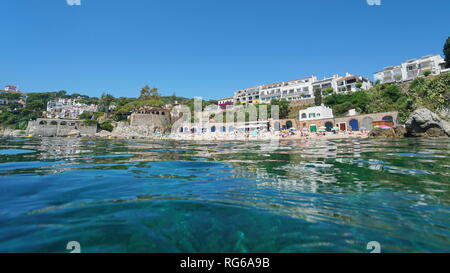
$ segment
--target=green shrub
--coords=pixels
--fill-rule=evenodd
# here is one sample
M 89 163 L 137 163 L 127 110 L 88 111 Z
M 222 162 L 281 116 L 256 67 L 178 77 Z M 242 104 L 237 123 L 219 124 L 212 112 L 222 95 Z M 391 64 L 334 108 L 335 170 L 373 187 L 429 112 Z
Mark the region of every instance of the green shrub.
M 99 128 L 102 130 L 103 130 L 107 131 L 112 132 L 114 128 L 112 124 L 111 125 L 111 121 L 106 121 L 104 122 L 99 124 Z
M 433 73 L 431 72 L 433 71 L 427 70 L 423 72 L 423 74 L 426 78 L 427 77 Z

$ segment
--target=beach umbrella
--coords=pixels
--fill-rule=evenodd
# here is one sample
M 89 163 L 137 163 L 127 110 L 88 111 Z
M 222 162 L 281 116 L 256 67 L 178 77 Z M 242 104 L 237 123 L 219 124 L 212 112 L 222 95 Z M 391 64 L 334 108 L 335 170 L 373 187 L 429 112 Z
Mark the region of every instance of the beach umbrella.
M 326 132 L 326 130 L 324 129 L 320 129 L 319 132 Z
M 338 127 L 333 127 L 332 130 L 337 131 L 341 129 Z

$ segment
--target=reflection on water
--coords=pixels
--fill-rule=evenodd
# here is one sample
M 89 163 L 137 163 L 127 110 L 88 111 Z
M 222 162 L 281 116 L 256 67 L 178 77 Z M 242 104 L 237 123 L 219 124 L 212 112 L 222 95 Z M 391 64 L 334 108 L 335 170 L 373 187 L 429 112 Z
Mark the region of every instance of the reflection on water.
M 450 248 L 450 156 L 448 139 L 375 140 L 368 139 L 299 141 L 285 140 L 275 150 L 266 142 L 227 142 L 223 143 L 179 141 L 105 140 L 49 138 L 34 139 L 0 139 L 0 252 L 64 252 L 68 241 L 80 241 L 83 252 L 365 252 L 368 241 L 380 241 L 383 252 L 447 252 Z

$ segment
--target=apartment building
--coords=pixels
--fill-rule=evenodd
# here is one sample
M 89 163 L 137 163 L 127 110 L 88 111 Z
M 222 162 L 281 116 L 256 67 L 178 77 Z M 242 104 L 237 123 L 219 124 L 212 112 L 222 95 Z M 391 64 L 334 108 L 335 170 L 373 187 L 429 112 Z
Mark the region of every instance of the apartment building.
M 274 99 L 285 99 L 289 101 L 298 100 L 312 97 L 312 83 L 316 80 L 315 76 L 308 77 L 294 80 L 275 83 L 268 84 L 246 89 L 239 90 L 236 92 L 234 97 L 235 101 L 245 105 L 245 104 L 268 103 Z
M 318 80 L 316 76 L 312 76 L 294 80 L 275 83 L 263 85 L 247 89 L 242 89 L 235 92 L 234 100 L 243 104 L 269 103 L 274 99 L 285 99 L 288 101 L 298 101 L 300 100 L 314 98 L 314 90 L 318 89 L 323 90 L 330 88 L 332 88 L 335 93 L 345 93 L 360 90 L 367 90 L 372 86 L 371 82 L 366 78 L 346 73 L 346 75 L 342 77 L 336 74 L 332 77 L 321 80 Z
M 312 83 L 318 79 L 314 75 L 309 77 L 303 78 L 290 81 L 264 85 L 260 89 L 260 103 L 270 103 L 274 99 L 285 99 L 289 101 L 302 100 L 300 99 L 310 98 L 313 96 L 312 87 Z
M 234 104 L 234 97 L 226 97 L 228 98 L 219 99 L 218 102 L 218 107 L 220 110 L 224 110 L 228 107 L 232 107 Z
M 444 68 L 445 62 L 443 58 L 439 55 L 429 55 L 416 59 L 412 59 L 398 65 L 385 67 L 384 70 L 375 73 L 374 76 L 375 80 L 381 83 L 401 82 L 404 81 L 412 80 L 424 74 L 425 71 L 429 71 L 433 74 L 440 74 Z
M 329 78 L 326 78 L 322 80 L 314 82 L 313 86 L 313 90 L 319 90 L 323 91 L 327 89 L 333 89 L 333 92 L 343 94 L 356 91 L 369 89 L 372 85 L 369 79 L 365 78 L 361 76 L 353 75 L 347 72 L 346 75 L 342 77 L 336 74 Z
M 245 105 L 246 104 L 255 104 L 260 103 L 260 90 L 261 86 L 257 87 L 253 87 L 253 88 L 239 90 L 235 92 L 234 100 L 238 103 Z

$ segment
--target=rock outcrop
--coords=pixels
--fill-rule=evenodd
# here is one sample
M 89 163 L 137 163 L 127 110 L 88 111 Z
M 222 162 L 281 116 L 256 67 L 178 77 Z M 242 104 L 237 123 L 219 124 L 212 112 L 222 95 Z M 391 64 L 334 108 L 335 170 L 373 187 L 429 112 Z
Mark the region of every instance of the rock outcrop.
M 69 137 L 80 137 L 81 135 L 80 131 L 76 129 L 73 129 L 71 130 L 67 133 L 68 138 Z
M 408 136 L 415 137 L 450 137 L 450 121 L 443 118 L 437 114 L 425 108 L 415 110 L 408 119 L 405 124 Z
M 391 128 L 387 129 L 377 128 L 373 129 L 369 134 L 369 137 L 376 138 L 402 138 L 406 136 L 407 134 L 407 130 L 402 126 L 398 126 Z
M 114 137 L 123 138 L 151 138 L 155 137 L 157 133 L 162 133 L 165 131 L 159 131 L 152 126 L 133 126 L 129 124 L 126 122 L 118 122 L 115 126 L 113 131 L 111 132 L 105 132 L 98 134 L 97 135 L 97 136 L 104 137 L 105 135 Z
M 1 134 L 1 135 L 5 137 L 18 137 L 25 136 L 26 132 L 23 130 L 14 130 L 9 128 L 5 128 Z

